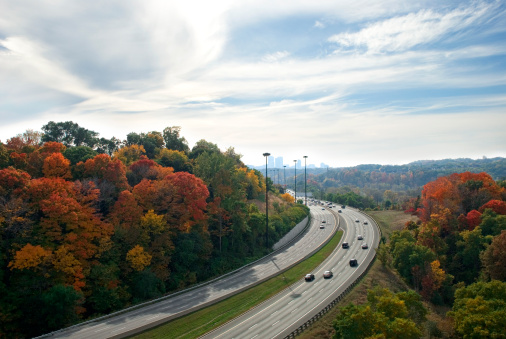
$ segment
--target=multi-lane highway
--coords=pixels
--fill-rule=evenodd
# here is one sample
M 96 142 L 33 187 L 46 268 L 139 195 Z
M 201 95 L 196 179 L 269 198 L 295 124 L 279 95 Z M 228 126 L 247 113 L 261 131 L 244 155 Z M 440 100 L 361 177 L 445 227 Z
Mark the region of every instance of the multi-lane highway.
M 345 232 L 342 242 L 348 242 L 349 248 L 345 249 L 340 246 L 315 271 L 307 273 L 313 273 L 316 278 L 312 281 L 305 281 L 301 276 L 301 280 L 267 301 L 232 321 L 207 334 L 202 338 L 282 338 L 290 334 L 298 327 L 324 308 L 356 280 L 359 275 L 366 269 L 369 262 L 373 259 L 375 250 L 379 243 L 380 234 L 373 221 L 358 211 L 347 208 L 338 214 L 342 219 L 341 224 Z M 323 279 L 323 273 L 327 270 L 333 271 L 333 278 Z M 350 267 L 350 259 L 357 259 L 358 266 Z M 367 248 L 362 247 L 364 243 L 368 244 Z
M 307 257 L 324 243 L 328 241 L 337 228 L 336 218 L 329 211 L 316 206 L 311 206 L 311 224 L 304 236 L 283 249 L 257 262 L 253 265 L 248 266 L 213 282 L 149 303 L 142 307 L 137 307 L 127 312 L 123 311 L 116 314 L 52 333 L 42 337 L 67 338 L 105 338 L 124 337 L 165 322 L 211 304 L 250 287 L 275 275 Z M 320 228 L 323 220 L 327 221 L 324 228 Z

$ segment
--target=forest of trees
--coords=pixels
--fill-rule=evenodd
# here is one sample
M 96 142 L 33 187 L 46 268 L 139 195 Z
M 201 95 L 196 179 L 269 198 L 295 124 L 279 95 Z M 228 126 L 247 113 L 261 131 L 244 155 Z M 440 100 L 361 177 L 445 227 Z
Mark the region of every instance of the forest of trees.
M 506 179 L 506 158 L 485 158 L 476 160 L 468 159 L 456 159 L 416 161 L 405 165 L 361 165 L 345 168 L 333 168 L 323 172 L 319 170 L 314 172 L 308 171 L 307 191 L 317 198 L 353 206 L 362 209 L 390 209 L 405 210 L 411 199 L 420 196 L 423 186 L 430 182 L 453 173 L 469 172 L 474 173 L 486 172 L 495 180 L 502 184 Z M 296 185 L 304 185 L 304 176 L 298 176 Z M 287 183 L 293 188 L 293 175 L 287 177 Z
M 233 148 L 222 151 L 213 143 L 201 139 L 191 150 L 178 127 L 167 127 L 162 132 L 130 133 L 125 140 L 99 138 L 98 133 L 83 128 L 72 122 L 50 122 L 39 132 L 29 130 L 0 144 L 0 337 L 21 338 L 43 334 L 83 320 L 105 314 L 217 276 L 269 252 L 270 247 L 308 214 L 307 207 L 294 204 L 269 183 L 269 245 L 265 244 L 265 180 L 260 172 L 248 169 Z
M 487 173 L 463 172 L 437 178 L 424 186 L 419 199 L 415 199 L 407 212 L 419 216 L 419 222 L 407 222 L 403 231 L 393 231 L 388 244 L 381 244 L 378 250 L 378 258 L 385 266 L 393 267 L 406 282 L 426 301 L 436 305 L 445 305 L 452 308 L 447 315 L 453 325 L 453 336 L 467 338 L 503 338 L 506 324 L 506 190 L 502 182 L 498 183 Z M 390 337 L 394 338 L 420 337 L 422 333 L 421 323 L 410 315 L 411 311 L 403 295 L 396 297 L 386 291 L 380 291 L 379 303 L 361 306 L 349 306 L 341 311 L 336 323 L 336 338 L 371 338 Z M 361 318 L 369 321 L 362 323 L 365 335 L 359 334 L 350 326 Z M 442 337 L 445 329 L 449 337 L 448 329 L 441 328 L 436 325 L 430 332 L 430 336 Z M 397 336 L 402 327 L 410 336 Z

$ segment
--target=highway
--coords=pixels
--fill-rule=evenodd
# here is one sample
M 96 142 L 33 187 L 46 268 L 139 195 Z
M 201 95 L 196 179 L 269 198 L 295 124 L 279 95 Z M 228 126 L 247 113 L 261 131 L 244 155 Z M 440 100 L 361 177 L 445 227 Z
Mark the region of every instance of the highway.
M 248 288 L 273 276 L 297 263 L 312 253 L 330 238 L 338 226 L 332 213 L 317 206 L 311 206 L 311 224 L 307 232 L 301 237 L 290 245 L 262 259 L 255 263 L 207 284 L 147 303 L 141 307 L 137 307 L 81 324 L 77 325 L 42 336 L 40 338 L 119 338 L 128 336 L 158 325 L 214 303 Z M 324 229 L 319 228 L 323 220 L 327 221 Z
M 345 249 L 340 246 L 313 272 L 315 279 L 309 282 L 305 281 L 302 276 L 299 281 L 272 298 L 233 320 L 207 334 L 201 338 L 285 338 L 298 327 L 324 308 L 347 288 L 367 268 L 367 264 L 374 258 L 375 250 L 379 244 L 380 234 L 373 221 L 364 214 L 346 207 L 339 215 L 341 219 L 341 227 L 345 232 L 342 242 L 349 242 L 349 248 Z M 327 270 L 331 270 L 334 275 L 329 279 L 323 279 L 323 272 Z M 357 258 L 358 266 L 351 267 L 348 262 L 353 258 Z M 367 249 L 361 248 L 364 243 L 369 244 Z M 363 240 L 358 240 L 359 235 L 363 236 Z

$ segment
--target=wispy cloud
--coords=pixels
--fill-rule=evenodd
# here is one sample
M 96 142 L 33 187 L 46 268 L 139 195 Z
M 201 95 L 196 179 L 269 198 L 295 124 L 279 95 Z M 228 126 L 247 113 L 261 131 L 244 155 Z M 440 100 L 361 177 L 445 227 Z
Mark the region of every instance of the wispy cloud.
M 287 51 L 277 51 L 279 52 L 272 53 L 265 56 L 261 59 L 265 62 L 276 62 L 285 58 L 289 56 L 291 54 Z
M 488 15 L 492 15 L 494 8 L 498 8 L 496 4 L 477 3 L 476 5 L 468 7 L 459 8 L 443 13 L 432 10 L 423 10 L 405 15 L 391 18 L 369 24 L 364 28 L 357 32 L 353 33 L 340 33 L 330 37 L 329 41 L 338 44 L 339 47 L 345 50 L 350 49 L 364 49 L 368 52 L 372 53 L 393 52 L 400 52 L 408 50 L 416 46 L 436 42 L 449 34 L 462 30 L 474 25 Z

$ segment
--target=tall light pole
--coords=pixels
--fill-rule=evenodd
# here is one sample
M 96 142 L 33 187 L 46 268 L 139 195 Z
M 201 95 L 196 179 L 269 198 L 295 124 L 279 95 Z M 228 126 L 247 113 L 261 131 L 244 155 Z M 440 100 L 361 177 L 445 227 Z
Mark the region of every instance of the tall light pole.
M 296 190 L 296 182 L 297 178 L 296 175 L 296 168 L 297 160 L 294 160 L 295 166 L 294 184 L 295 188 L 295 203 L 297 203 Z
M 309 157 L 307 156 L 303 156 L 303 157 L 305 160 L 305 173 L 304 177 L 305 185 L 305 204 L 307 207 L 307 194 L 306 187 L 307 183 L 306 174 L 306 159 Z
M 263 156 L 265 156 L 266 162 L 266 177 L 265 181 L 266 185 L 266 232 L 265 236 L 266 244 L 266 248 L 268 248 L 268 183 L 267 170 L 268 172 L 267 165 L 267 160 L 269 155 L 270 157 L 270 153 L 263 153 Z
M 286 192 L 286 165 L 282 166 L 284 167 L 284 188 Z

